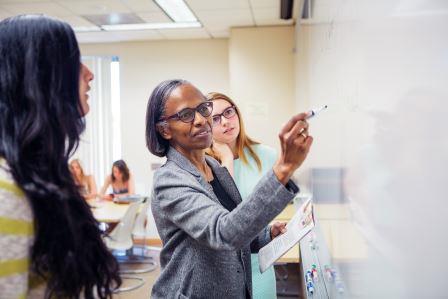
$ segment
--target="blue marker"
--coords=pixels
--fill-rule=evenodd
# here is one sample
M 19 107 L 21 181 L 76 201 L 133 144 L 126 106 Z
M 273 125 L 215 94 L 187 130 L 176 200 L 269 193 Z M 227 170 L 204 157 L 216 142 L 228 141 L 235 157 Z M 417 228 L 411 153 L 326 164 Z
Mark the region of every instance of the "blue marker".
M 306 279 L 307 283 L 310 282 L 312 282 L 312 272 L 308 270 L 306 273 Z
M 309 111 L 307 116 L 306 119 L 309 119 L 315 116 L 322 111 L 328 108 L 328 106 L 326 105 L 322 106 L 321 108 L 317 109 L 313 109 Z
M 313 294 L 314 292 L 314 286 L 312 282 L 308 282 L 307 285 L 307 289 L 310 294 Z

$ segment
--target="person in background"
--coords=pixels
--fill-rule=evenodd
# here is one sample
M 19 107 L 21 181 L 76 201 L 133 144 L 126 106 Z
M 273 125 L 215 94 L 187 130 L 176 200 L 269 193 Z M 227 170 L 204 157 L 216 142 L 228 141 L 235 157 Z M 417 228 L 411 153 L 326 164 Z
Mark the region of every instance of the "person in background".
M 167 157 L 167 161 L 163 166 L 156 170 L 154 175 L 151 208 L 163 246 L 160 255 L 161 273 L 152 289 L 151 298 L 252 298 L 250 253 L 252 243 L 256 249 L 261 248 L 282 232 L 273 227 L 268 227 L 269 222 L 294 198 L 299 189 L 290 180 L 291 175 L 304 161 L 312 144 L 313 138 L 307 134 L 308 130 L 305 112 L 290 118 L 279 134 L 282 151 L 275 164 L 265 175 L 249 197 L 243 201 L 229 172 L 214 159 L 205 154 L 205 150 L 212 145 L 212 120 L 213 102 L 207 101 L 205 97 L 195 86 L 184 80 L 169 80 L 161 83 L 154 89 L 148 102 L 146 120 L 146 143 L 151 153 L 161 157 Z
M 133 176 L 130 172 L 128 167 L 124 160 L 118 160 L 113 163 L 111 174 L 107 176 L 100 192 L 100 196 L 102 199 L 111 200 L 116 197 L 123 197 L 135 194 L 135 188 Z M 110 185 L 112 188 L 112 193 L 106 195 L 106 192 Z
M 97 194 L 97 189 L 95 180 L 93 175 L 85 175 L 83 168 L 79 159 L 73 159 L 70 163 L 70 170 L 74 178 L 76 183 L 78 186 L 83 197 L 87 200 L 96 198 Z
M 69 169 L 69 158 L 78 146 L 81 134 L 85 128 L 84 116 L 89 110 L 88 99 L 89 83 L 93 78 L 93 74 L 81 61 L 80 52 L 74 31 L 67 23 L 41 15 L 20 15 L 0 21 L 0 265 L 0 298 L 112 298 L 113 290 L 122 283 L 118 271 L 118 263 L 102 241 L 101 232 Z
M 212 124 L 213 140 L 212 147 L 206 152 L 220 162 L 222 166 L 226 167 L 232 176 L 241 195 L 243 201 L 247 199 L 263 176 L 273 167 L 277 159 L 278 155 L 274 149 L 256 142 L 246 134 L 241 114 L 234 101 L 224 94 L 215 92 L 212 92 L 207 95 L 207 99 L 213 102 Z M 263 299 L 276 298 L 276 282 L 274 269 L 271 267 L 263 273 L 259 272 L 258 253 L 251 253 L 252 283 L 253 298 Z M 285 222 L 274 223 L 282 232 L 285 231 Z

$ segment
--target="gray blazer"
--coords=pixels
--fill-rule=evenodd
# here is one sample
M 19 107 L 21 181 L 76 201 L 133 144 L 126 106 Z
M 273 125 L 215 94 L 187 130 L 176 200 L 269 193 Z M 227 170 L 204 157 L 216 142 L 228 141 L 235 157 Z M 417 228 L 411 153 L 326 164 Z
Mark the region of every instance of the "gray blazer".
M 282 211 L 287 204 L 295 195 L 279 182 L 272 170 L 263 177 L 250 197 L 243 202 L 236 186 L 228 171 L 211 157 L 206 157 L 206 161 L 227 193 L 238 205 L 231 213 L 221 205 L 211 186 L 188 159 L 171 147 L 167 155 L 167 162 L 155 172 L 151 208 L 163 245 L 160 255 L 161 273 L 152 289 L 152 298 L 244 298 L 251 293 L 251 279 L 250 242 L 257 237 L 260 248 L 270 241 L 269 230 L 265 228 L 271 220 Z

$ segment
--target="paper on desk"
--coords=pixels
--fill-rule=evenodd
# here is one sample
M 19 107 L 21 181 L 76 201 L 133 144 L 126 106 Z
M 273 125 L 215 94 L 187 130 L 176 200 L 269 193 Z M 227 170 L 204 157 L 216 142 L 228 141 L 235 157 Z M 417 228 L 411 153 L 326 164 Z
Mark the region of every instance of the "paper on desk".
M 274 239 L 260 250 L 258 254 L 260 269 L 262 273 L 268 269 L 272 264 L 289 250 L 307 234 L 314 226 L 313 206 L 310 198 L 300 207 L 286 226 L 287 231 Z

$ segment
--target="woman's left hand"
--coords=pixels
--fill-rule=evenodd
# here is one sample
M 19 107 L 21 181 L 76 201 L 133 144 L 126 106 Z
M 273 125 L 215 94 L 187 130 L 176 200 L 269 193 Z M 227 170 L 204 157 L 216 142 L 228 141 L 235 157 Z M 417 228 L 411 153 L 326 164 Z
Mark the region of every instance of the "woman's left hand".
M 234 156 L 232 151 L 229 145 L 224 143 L 221 143 L 217 141 L 213 141 L 212 147 L 213 151 L 217 154 L 223 163 L 233 163 Z
M 232 151 L 229 145 L 215 141 L 214 140 L 212 147 L 212 149 L 219 158 L 221 161 L 221 166 L 226 167 L 232 177 L 233 177 L 233 162 L 234 156 Z
M 271 238 L 272 239 L 273 239 L 281 234 L 285 233 L 287 229 L 286 230 L 286 226 L 287 222 L 275 222 L 271 227 L 271 232 L 270 230 Z

